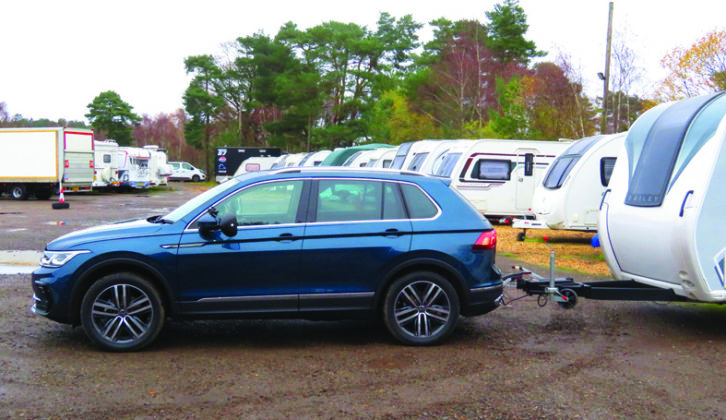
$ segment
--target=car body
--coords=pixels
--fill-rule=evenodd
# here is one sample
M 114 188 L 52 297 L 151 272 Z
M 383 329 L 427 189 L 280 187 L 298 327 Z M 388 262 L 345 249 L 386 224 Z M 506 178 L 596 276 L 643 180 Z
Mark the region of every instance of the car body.
M 501 275 L 495 264 L 496 233 L 489 222 L 442 179 L 398 171 L 330 168 L 289 168 L 276 171 L 254 172 L 238 176 L 193 198 L 169 214 L 86 229 L 60 237 L 47 245 L 41 265 L 31 276 L 34 293 L 33 312 L 62 323 L 83 325 L 88 336 L 103 349 L 117 351 L 138 350 L 153 341 L 168 315 L 175 318 L 277 317 L 315 319 L 382 318 L 392 335 L 408 345 L 436 345 L 452 332 L 458 316 L 482 315 L 496 308 L 502 291 Z
M 197 168 L 187 162 L 168 162 L 172 169 L 172 173 L 168 178 L 169 180 L 184 181 L 189 181 L 196 182 L 205 181 L 207 177 L 205 171 Z

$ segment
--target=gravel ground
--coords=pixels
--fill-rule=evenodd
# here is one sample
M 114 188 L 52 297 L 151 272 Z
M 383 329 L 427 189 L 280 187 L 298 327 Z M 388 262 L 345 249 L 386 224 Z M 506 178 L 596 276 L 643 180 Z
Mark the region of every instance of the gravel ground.
M 30 313 L 30 274 L 0 275 L 0 418 L 118 418 L 122 419 L 245 418 L 549 418 L 726 418 L 726 382 L 721 374 L 726 370 L 726 308 L 713 305 L 589 301 L 583 299 L 575 309 L 564 310 L 553 304 L 540 308 L 532 298 L 523 299 L 481 317 L 462 319 L 450 340 L 442 346 L 417 349 L 396 344 L 379 324 L 354 321 L 323 322 L 270 320 L 170 322 L 153 345 L 140 353 L 118 354 L 99 352 L 78 328 L 58 324 Z M 164 213 L 200 190 L 192 184 L 172 184 L 173 191 L 145 194 L 67 195 L 71 210 L 51 211 L 49 202 L 0 200 L 0 250 L 41 250 L 47 241 L 67 232 L 105 222 Z M 499 257 L 498 262 L 505 269 L 518 261 Z M 517 290 L 507 290 L 511 298 L 520 295 Z

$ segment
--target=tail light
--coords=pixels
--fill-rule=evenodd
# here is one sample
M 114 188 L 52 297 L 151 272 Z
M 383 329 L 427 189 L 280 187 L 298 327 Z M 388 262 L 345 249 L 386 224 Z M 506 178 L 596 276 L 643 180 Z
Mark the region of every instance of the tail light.
M 89 168 L 94 168 L 94 162 L 95 161 L 91 160 L 89 162 Z
M 494 250 L 496 247 L 497 238 L 497 234 L 495 230 L 490 230 L 482 233 L 478 238 L 472 248 L 474 251 Z
M 69 160 L 65 160 L 64 165 L 65 168 L 69 168 Z

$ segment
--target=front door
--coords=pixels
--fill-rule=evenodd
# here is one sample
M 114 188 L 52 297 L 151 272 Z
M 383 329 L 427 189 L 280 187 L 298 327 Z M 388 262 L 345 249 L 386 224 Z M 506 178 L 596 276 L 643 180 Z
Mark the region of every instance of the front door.
M 239 313 L 277 311 L 298 311 L 298 281 L 304 224 L 298 213 L 304 185 L 303 180 L 286 180 L 251 185 L 229 196 L 214 206 L 218 217 L 232 212 L 237 217 L 238 231 L 236 236 L 228 237 L 217 230 L 210 235 L 202 235 L 193 223 L 183 233 L 178 251 L 179 291 L 181 311 L 195 313 Z

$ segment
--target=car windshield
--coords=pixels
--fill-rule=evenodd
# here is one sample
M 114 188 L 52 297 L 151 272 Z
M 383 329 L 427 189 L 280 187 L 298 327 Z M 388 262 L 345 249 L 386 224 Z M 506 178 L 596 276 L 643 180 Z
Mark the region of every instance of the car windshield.
M 208 200 L 224 191 L 232 190 L 238 187 L 240 180 L 233 178 L 208 190 L 203 193 L 196 196 L 190 200 L 163 217 L 164 220 L 171 222 L 175 222 L 181 219 L 193 210 Z

